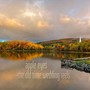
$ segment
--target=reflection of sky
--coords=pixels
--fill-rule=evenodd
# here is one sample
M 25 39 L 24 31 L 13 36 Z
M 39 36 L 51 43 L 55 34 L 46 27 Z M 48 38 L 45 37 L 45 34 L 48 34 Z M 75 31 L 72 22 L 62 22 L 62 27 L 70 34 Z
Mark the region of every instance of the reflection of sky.
M 90 30 L 89 32 L 90 26 L 90 0 L 0 0 L 0 38 L 5 39 L 14 40 L 18 39 L 25 40 L 30 40 L 35 41 L 46 40 L 62 38 L 69 37 L 81 37 L 79 36 L 86 37 L 90 37 Z
M 13 90 L 11 89 L 16 90 L 16 89 L 19 90 L 44 90 L 48 89 L 46 90 L 71 90 L 69 89 L 74 90 L 90 90 L 90 79 L 89 81 L 90 77 L 89 74 L 82 72 L 81 72 L 74 70 L 68 70 L 70 74 L 70 79 L 68 80 L 64 80 L 62 79 L 58 81 L 55 79 L 50 79 L 52 80 L 47 79 L 43 80 L 44 79 L 37 80 L 39 79 L 17 79 L 16 75 L 17 75 L 18 72 L 22 72 L 24 71 L 25 73 L 25 68 L 24 68 L 27 62 L 28 63 L 33 63 L 33 62 L 38 64 L 39 63 L 47 63 L 47 69 L 43 70 L 43 71 L 36 69 L 35 68 L 35 72 L 46 73 L 47 73 L 51 70 L 52 70 L 57 73 L 66 73 L 67 71 L 67 69 L 61 69 L 60 66 L 61 63 L 60 60 L 55 60 L 43 58 L 38 58 L 40 59 L 35 59 L 32 61 L 24 61 L 20 62 L 14 61 L 14 62 L 12 61 L 0 60 L 0 68 L 2 68 L 3 66 L 3 68 L 0 73 L 0 90 L 8 90 L 6 89 Z

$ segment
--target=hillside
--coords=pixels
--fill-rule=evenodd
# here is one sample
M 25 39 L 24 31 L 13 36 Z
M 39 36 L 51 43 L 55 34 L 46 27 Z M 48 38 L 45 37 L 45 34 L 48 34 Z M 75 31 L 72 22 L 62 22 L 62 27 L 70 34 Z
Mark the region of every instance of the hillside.
M 52 40 L 51 41 L 39 42 L 39 44 L 43 45 L 45 50 L 50 50 L 63 51 L 68 51 L 81 52 L 90 52 L 90 39 L 84 38 L 80 39 L 82 38 L 78 39 L 80 38 L 66 38 L 66 39 Z
M 60 43 L 58 44 L 63 43 L 72 43 L 79 42 L 79 38 L 67 38 L 63 39 L 53 40 L 48 41 L 40 42 L 37 43 L 45 46 L 46 45 L 56 44 Z M 82 38 L 82 41 L 86 40 L 84 41 L 90 41 L 90 39 Z

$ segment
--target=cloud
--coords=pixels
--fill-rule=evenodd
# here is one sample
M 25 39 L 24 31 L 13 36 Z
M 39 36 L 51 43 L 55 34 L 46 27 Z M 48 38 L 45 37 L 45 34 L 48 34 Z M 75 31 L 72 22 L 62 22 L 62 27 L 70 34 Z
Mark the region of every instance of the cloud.
M 80 37 L 80 36 L 84 37 L 88 37 L 90 33 L 89 29 L 90 31 L 90 18 L 79 17 L 75 17 L 67 15 L 62 15 L 61 17 L 60 15 L 59 23 L 60 27 L 59 28 L 61 27 L 62 29 L 61 30 L 65 32 L 62 32 L 65 38 L 66 37 Z M 58 30 L 58 32 L 59 32 L 59 31 Z
M 72 18 L 71 18 L 67 16 L 64 15 L 60 17 L 60 23 L 68 23 L 72 21 Z
M 84 26 L 85 28 L 85 26 L 88 27 L 90 26 L 90 18 L 82 18 L 78 17 L 80 18 L 75 17 L 71 17 L 66 15 L 64 15 L 60 17 L 60 24 L 64 24 L 62 25 L 68 24 L 73 25 L 71 24 L 75 25 L 79 25 L 79 27 L 80 27 Z
M 12 28 L 16 29 L 14 28 L 21 28 L 25 26 L 22 24 L 17 20 L 13 18 L 9 18 L 9 17 L 3 14 L 0 14 L 0 27 L 7 28 L 11 29 Z
M 42 40 L 58 39 L 62 38 L 83 36 L 85 35 L 90 36 L 90 4 L 89 6 L 90 1 L 88 0 L 0 0 L 0 38 L 12 39 L 33 40 Z
M 38 21 L 37 23 L 37 27 L 40 28 L 49 28 L 49 24 L 45 21 Z

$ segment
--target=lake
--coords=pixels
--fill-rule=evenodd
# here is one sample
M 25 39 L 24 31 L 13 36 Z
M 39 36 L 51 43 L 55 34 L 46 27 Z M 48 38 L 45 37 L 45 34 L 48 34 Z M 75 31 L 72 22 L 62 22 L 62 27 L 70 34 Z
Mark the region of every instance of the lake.
M 69 68 L 67 68 L 61 67 L 61 60 L 64 59 L 72 59 L 77 58 L 88 57 L 90 56 L 89 54 L 85 54 L 79 53 L 80 54 L 74 53 L 73 54 L 67 53 L 53 53 L 45 52 L 47 53 L 37 52 L 0 52 L 0 90 L 90 90 L 90 73 L 87 73 L 83 71 L 79 71 L 75 69 Z

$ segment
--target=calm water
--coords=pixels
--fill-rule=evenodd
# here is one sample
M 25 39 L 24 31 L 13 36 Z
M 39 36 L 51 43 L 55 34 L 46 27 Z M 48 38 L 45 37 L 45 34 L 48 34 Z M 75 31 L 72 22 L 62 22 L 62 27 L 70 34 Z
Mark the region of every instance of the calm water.
M 61 62 L 60 60 L 64 58 L 69 59 L 73 58 L 88 57 L 90 56 L 89 54 L 74 54 L 56 53 L 38 53 L 20 52 L 0 52 L 0 90 L 90 90 L 90 73 L 81 72 L 77 70 L 68 68 L 70 69 L 61 68 Z

